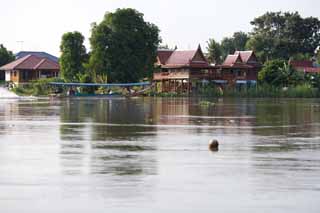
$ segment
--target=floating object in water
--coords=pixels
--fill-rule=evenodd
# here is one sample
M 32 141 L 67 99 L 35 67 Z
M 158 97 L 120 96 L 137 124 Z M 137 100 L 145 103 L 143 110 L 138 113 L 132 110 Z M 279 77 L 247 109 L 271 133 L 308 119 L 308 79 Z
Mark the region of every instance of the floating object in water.
M 219 143 L 216 139 L 213 139 L 209 141 L 209 149 L 212 151 L 218 151 Z

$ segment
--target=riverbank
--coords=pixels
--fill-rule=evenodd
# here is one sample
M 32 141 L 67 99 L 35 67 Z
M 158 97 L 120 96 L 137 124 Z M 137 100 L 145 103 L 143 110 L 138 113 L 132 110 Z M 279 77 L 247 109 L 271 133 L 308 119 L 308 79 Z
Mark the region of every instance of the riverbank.
M 313 87 L 309 84 L 303 84 L 293 87 L 280 88 L 268 85 L 259 85 L 255 87 L 249 88 L 225 88 L 222 90 L 217 87 L 211 86 L 207 86 L 201 87 L 189 94 L 187 93 L 165 92 L 156 93 L 153 89 L 144 92 L 139 96 L 164 97 L 224 97 L 247 98 L 320 98 L 320 89 Z M 39 96 L 41 97 L 50 95 L 58 92 L 67 95 L 67 88 L 61 88 L 48 84 L 51 82 L 61 82 L 61 79 L 42 79 L 40 80 L 34 81 L 29 84 L 21 85 L 13 88 L 12 92 L 19 96 Z M 109 94 L 110 91 L 106 88 L 82 88 L 80 93 L 87 94 Z M 124 93 L 123 88 L 113 88 L 112 91 L 114 93 L 120 94 Z M 142 89 L 139 87 L 134 87 L 133 90 L 138 91 Z
M 303 84 L 305 85 L 300 85 L 295 87 L 281 88 L 265 85 L 258 86 L 253 88 L 238 90 L 240 89 L 229 89 L 227 88 L 222 91 L 216 88 L 212 87 L 205 87 L 201 88 L 196 92 L 190 94 L 184 93 L 176 93 L 172 92 L 166 93 L 154 93 L 150 92 L 149 95 L 159 97 L 186 97 L 190 96 L 211 97 L 223 97 L 246 98 L 320 98 L 320 91 L 318 88 L 314 88 L 307 84 Z

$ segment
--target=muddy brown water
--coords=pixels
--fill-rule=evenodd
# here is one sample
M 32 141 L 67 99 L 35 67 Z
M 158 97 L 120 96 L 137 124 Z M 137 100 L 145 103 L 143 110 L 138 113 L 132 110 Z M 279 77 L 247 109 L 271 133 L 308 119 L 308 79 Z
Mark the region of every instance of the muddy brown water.
M 0 99 L 0 211 L 6 213 L 15 212 L 140 212 L 308 212 L 320 212 L 320 99 L 213 99 L 214 104 L 201 104 L 204 100 L 181 98 L 139 98 L 135 99 L 67 99 L 20 100 Z M 219 151 L 215 152 L 208 151 L 208 141 L 216 138 L 220 143 Z

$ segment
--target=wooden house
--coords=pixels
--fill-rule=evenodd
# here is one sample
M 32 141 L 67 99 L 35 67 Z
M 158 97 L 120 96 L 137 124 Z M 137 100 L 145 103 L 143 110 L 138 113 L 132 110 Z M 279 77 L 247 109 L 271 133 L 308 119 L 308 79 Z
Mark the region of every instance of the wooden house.
M 0 66 L 0 71 L 5 72 L 5 80 L 8 82 L 12 82 L 16 84 L 20 84 L 27 83 L 30 81 L 39 79 L 44 78 L 57 77 L 59 73 L 60 68 L 58 62 L 45 57 L 40 57 L 35 55 L 29 54 L 1 67 Z
M 183 51 L 175 50 L 159 50 L 158 53 L 156 66 L 157 70 L 154 74 L 153 79 L 157 85 L 158 91 L 165 92 L 182 92 L 187 93 L 191 92 L 196 88 L 199 83 L 206 81 L 211 78 L 215 68 L 209 64 L 201 49 L 200 45 L 196 50 Z
M 262 66 L 258 59 L 253 51 L 237 51 L 232 55 L 228 55 L 222 65 L 217 65 L 217 70 L 216 81 L 220 81 L 221 83 L 232 87 L 236 87 L 240 88 L 246 86 L 251 86 L 257 84 L 258 72 L 261 70 Z
M 314 61 L 308 60 L 291 60 L 289 63 L 290 65 L 298 71 L 304 72 L 306 74 L 311 74 L 320 73 L 320 65 L 315 63 Z
M 240 88 L 256 85 L 257 81 L 258 73 L 262 67 L 253 51 L 237 51 L 232 55 L 228 55 L 223 64 L 219 65 L 210 65 L 207 60 L 202 51 L 200 46 L 195 50 L 188 51 L 168 50 L 159 50 L 158 53 L 156 66 L 158 69 L 154 74 L 153 79 L 157 84 L 158 92 L 195 92 L 202 86 L 208 84 L 214 84 L 222 88 L 227 87 Z

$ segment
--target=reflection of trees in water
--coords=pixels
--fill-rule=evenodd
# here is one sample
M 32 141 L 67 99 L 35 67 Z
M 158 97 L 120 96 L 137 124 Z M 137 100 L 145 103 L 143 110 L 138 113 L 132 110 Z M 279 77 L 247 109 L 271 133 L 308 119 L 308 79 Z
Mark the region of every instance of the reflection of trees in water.
M 66 100 L 62 102 L 62 104 L 60 112 L 60 121 L 61 125 L 60 128 L 60 136 L 62 140 L 83 140 L 83 131 L 85 127 L 84 122 L 86 122 L 87 118 L 88 118 L 91 111 L 91 105 L 89 102 L 85 101 L 80 102 L 80 101 L 70 99 L 66 99 Z
M 279 100 L 275 101 L 265 102 L 257 105 L 257 128 L 254 129 L 253 134 L 260 136 L 259 140 L 255 140 L 253 145 L 252 150 L 257 155 L 256 159 L 260 161 L 264 160 L 262 156 L 268 155 L 270 159 L 269 160 L 268 165 L 277 165 L 277 162 L 294 161 L 282 156 L 290 155 L 290 153 L 303 152 L 309 150 L 320 150 L 320 144 L 319 140 L 320 134 L 320 128 L 319 124 L 320 120 L 320 113 L 313 106 L 313 100 Z M 298 158 L 302 156 L 295 154 Z
M 254 134 L 261 135 L 285 135 L 289 137 L 310 137 L 319 136 L 319 125 L 314 125 L 320 122 L 320 112 L 316 111 L 316 108 L 313 107 L 313 101 L 301 100 L 283 100 L 281 101 L 273 101 L 261 103 L 257 103 L 257 126 L 264 127 L 269 127 L 267 128 L 259 128 L 255 129 Z
M 47 122 L 51 120 L 55 120 L 58 116 L 59 110 L 58 106 L 59 102 L 44 100 L 40 101 L 24 100 L 9 100 L 0 102 L 0 118 L 2 122 L 13 122 L 13 125 L 7 125 L 6 123 L 0 124 L 0 135 L 10 134 L 10 131 L 21 131 L 21 126 L 23 126 L 24 130 L 28 130 L 33 131 L 34 126 L 28 125 L 28 121 L 42 121 Z M 23 125 L 15 125 L 14 122 L 18 122 Z
M 143 175 L 155 173 L 156 169 L 155 167 L 156 163 L 152 152 L 156 149 L 154 144 L 150 138 L 154 135 L 155 128 L 151 126 L 142 126 L 145 124 L 152 124 L 151 111 L 151 107 L 150 103 L 146 103 L 142 100 L 75 100 L 64 103 L 61 109 L 61 139 L 64 140 L 61 149 L 61 153 L 62 165 L 66 166 L 70 165 L 70 167 L 65 167 L 68 172 L 72 174 L 85 170 L 92 174 L 138 175 Z M 83 168 L 79 167 L 87 167 L 87 169 Z

